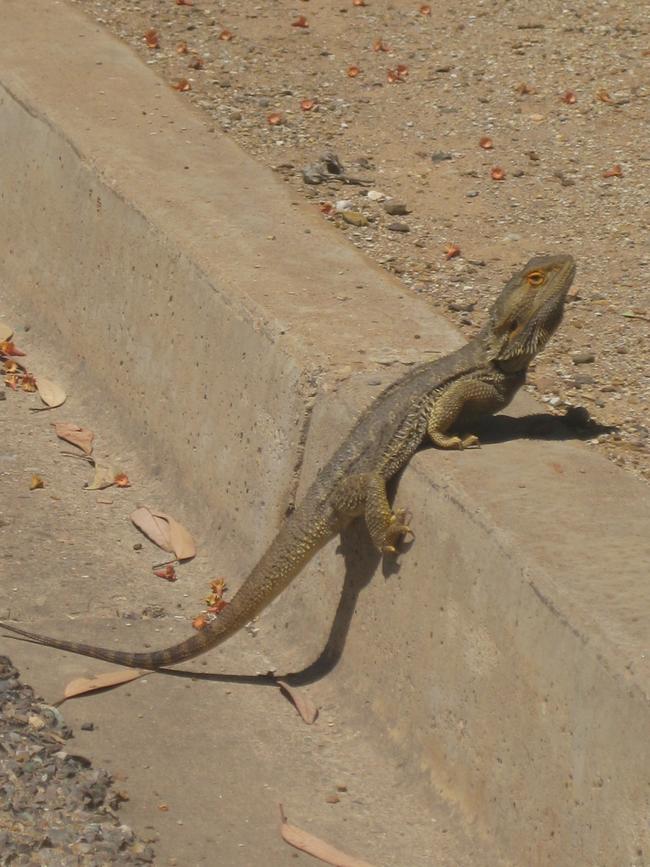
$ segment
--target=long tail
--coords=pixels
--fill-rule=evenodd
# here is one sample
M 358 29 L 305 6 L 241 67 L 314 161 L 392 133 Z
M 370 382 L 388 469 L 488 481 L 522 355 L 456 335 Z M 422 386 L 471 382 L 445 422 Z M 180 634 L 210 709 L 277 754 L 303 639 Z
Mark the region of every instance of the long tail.
M 184 641 L 161 650 L 150 652 L 126 652 L 40 635 L 0 622 L 0 626 L 14 634 L 3 637 L 16 638 L 129 667 L 154 670 L 191 659 L 222 643 L 242 628 L 255 617 L 288 586 L 312 557 L 335 533 L 336 529 L 329 519 L 307 520 L 301 509 L 301 514 L 295 513 L 286 522 L 265 554 L 228 605 L 221 611 L 217 618 L 201 630 Z

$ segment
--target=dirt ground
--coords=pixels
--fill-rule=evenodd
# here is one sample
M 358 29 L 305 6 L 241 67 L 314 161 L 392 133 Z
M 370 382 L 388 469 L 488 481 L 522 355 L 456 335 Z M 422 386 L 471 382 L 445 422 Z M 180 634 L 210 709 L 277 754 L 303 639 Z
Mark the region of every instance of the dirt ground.
M 501 279 L 535 253 L 569 250 L 579 259 L 577 294 L 564 326 L 530 375 L 531 388 L 556 412 L 583 405 L 597 422 L 615 429 L 594 439 L 592 446 L 639 476 L 650 480 L 650 309 L 649 104 L 650 26 L 644 4 L 588 2 L 478 0 L 425 4 L 404 0 L 279 0 L 260 4 L 190 0 L 72 0 L 79 7 L 128 43 L 178 91 L 205 111 L 215 132 L 227 132 L 247 151 L 270 166 L 363 249 L 454 321 L 469 338 L 481 323 L 490 299 L 478 290 L 480 268 L 487 266 Z M 356 184 L 308 172 L 308 184 L 302 171 L 333 151 Z

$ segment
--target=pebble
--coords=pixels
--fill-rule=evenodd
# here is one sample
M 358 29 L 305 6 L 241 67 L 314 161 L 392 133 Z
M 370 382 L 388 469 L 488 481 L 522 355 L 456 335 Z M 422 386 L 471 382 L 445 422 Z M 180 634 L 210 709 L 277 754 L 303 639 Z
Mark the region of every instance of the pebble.
M 384 203 L 383 207 L 386 213 L 394 216 L 401 215 L 405 215 L 409 213 L 409 211 L 407 207 L 404 203 L 396 201 L 390 201 Z
M 342 218 L 347 223 L 359 227 L 368 225 L 368 219 L 362 214 L 360 212 L 348 210 L 343 210 L 341 213 Z
M 453 154 L 448 152 L 439 151 L 435 152 L 431 155 L 431 161 L 435 163 L 451 160 L 453 159 Z
M 354 203 L 350 200 L 338 200 L 335 204 L 335 209 L 340 212 L 346 211 L 350 211 L 354 210 Z
M 399 222 L 394 222 L 387 225 L 387 229 L 390 231 L 400 233 L 406 233 L 410 232 L 410 228 L 407 224 Z
M 574 364 L 587 364 L 595 362 L 595 354 L 590 351 L 579 351 L 581 352 L 576 352 L 571 355 L 572 360 Z
M 367 198 L 372 201 L 379 202 L 383 201 L 386 197 L 384 193 L 376 190 L 369 190 L 367 193 Z

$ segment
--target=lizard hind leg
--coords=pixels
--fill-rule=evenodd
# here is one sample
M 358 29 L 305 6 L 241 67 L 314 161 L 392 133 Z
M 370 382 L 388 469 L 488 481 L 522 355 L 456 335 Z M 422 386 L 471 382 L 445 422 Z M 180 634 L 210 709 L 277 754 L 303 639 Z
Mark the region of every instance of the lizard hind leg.
M 378 474 L 368 474 L 366 490 L 365 518 L 368 529 L 375 547 L 383 554 L 395 554 L 397 550 L 397 544 L 400 539 L 407 535 L 415 536 L 408 525 L 409 517 L 408 512 L 404 509 L 393 510 L 388 500 L 385 480 Z

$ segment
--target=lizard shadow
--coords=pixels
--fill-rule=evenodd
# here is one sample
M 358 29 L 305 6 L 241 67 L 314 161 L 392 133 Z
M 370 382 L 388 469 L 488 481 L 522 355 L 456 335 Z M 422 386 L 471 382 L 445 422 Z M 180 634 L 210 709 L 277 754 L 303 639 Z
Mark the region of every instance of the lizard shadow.
M 292 686 L 305 686 L 318 680 L 333 670 L 341 659 L 360 593 L 369 583 L 377 571 L 380 555 L 372 546 L 362 521 L 357 520 L 341 532 L 339 550 L 344 557 L 345 575 L 341 594 L 325 645 L 316 659 L 300 671 L 283 675 L 282 679 Z M 471 431 L 479 436 L 481 444 L 488 445 L 519 439 L 582 440 L 613 431 L 617 428 L 603 425 L 592 419 L 583 407 L 571 407 L 562 417 L 544 413 L 535 413 L 520 417 L 501 414 L 485 418 L 471 426 Z M 259 685 L 278 686 L 275 675 L 239 675 L 186 671 L 174 669 L 158 669 L 162 673 L 203 680 Z M 383 557 L 382 573 L 386 580 L 399 572 L 399 562 L 397 557 Z M 388 486 L 389 498 L 393 501 L 401 472 L 390 481 Z M 401 544 L 400 554 L 407 552 L 412 541 Z

